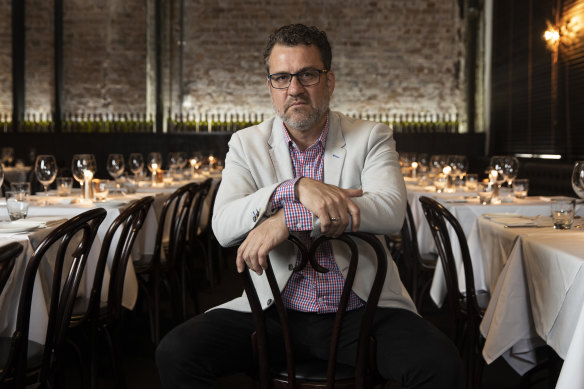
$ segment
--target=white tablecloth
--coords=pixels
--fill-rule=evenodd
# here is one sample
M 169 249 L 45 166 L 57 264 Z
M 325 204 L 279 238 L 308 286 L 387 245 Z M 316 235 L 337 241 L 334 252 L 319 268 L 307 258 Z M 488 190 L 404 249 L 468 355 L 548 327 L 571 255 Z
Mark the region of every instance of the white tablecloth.
M 584 361 L 584 315 L 582 311 L 584 304 L 584 232 L 580 230 L 558 231 L 551 229 L 533 229 L 529 232 L 521 228 L 517 233 L 500 275 L 493 291 L 491 300 L 481 325 L 481 331 L 486 339 L 483 355 L 488 364 L 501 355 L 522 375 L 536 364 L 534 348 L 544 342 L 549 345 L 565 360 L 558 383 L 557 388 L 569 388 L 584 387 L 584 372 L 582 368 Z M 508 247 L 511 235 L 496 232 L 502 230 L 502 226 L 490 226 L 491 232 L 501 237 L 502 246 Z M 490 229 L 486 225 L 481 224 L 482 230 Z

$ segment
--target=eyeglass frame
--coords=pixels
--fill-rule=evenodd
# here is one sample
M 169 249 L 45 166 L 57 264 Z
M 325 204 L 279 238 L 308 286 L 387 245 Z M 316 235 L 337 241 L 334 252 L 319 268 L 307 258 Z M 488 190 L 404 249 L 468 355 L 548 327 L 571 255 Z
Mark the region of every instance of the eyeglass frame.
M 271 87 L 275 89 L 280 90 L 288 89 L 290 86 L 295 75 L 300 84 L 305 87 L 310 86 L 318 85 L 320 83 L 321 75 L 322 73 L 326 74 L 330 71 L 327 69 L 320 69 L 310 68 L 308 69 L 304 69 L 296 73 L 290 73 L 282 72 L 270 74 L 268 75 L 268 79 Z M 309 71 L 314 71 L 318 72 L 318 79 L 316 83 L 307 85 L 302 84 L 298 75 L 302 73 Z M 290 80 L 288 86 L 281 88 L 275 87 L 272 82 L 272 77 L 277 75 L 290 75 Z

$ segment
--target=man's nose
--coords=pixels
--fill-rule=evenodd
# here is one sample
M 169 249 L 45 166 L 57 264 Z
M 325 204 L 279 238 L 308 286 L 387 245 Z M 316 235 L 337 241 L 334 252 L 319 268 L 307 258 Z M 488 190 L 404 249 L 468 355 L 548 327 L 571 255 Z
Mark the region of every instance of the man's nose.
M 296 75 L 292 77 L 291 82 L 288 88 L 288 94 L 293 95 L 297 95 L 302 93 L 305 91 L 305 87 L 301 84 L 298 78 L 298 75 Z

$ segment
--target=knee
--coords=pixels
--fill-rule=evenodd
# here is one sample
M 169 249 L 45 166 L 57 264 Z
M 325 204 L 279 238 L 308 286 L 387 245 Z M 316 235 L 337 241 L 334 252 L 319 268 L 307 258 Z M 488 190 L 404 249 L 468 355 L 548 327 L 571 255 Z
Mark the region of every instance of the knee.
M 174 330 L 165 335 L 156 349 L 155 356 L 156 364 L 160 370 L 165 370 L 169 367 L 176 366 L 176 363 L 184 360 L 181 354 L 183 353 L 184 341 L 181 342 L 181 337 L 176 334 Z

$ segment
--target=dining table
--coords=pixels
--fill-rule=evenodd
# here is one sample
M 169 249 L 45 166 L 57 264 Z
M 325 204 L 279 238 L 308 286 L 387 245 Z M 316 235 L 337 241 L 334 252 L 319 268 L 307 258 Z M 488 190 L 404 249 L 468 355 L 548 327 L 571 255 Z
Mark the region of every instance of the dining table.
M 79 295 L 89 296 L 101 245 L 107 231 L 113 221 L 132 201 L 148 196 L 154 196 L 155 200 L 147 215 L 143 226 L 134 244 L 131 257 L 126 270 L 122 303 L 126 309 L 133 309 L 138 297 L 138 284 L 132 261 L 154 252 L 159 215 L 166 198 L 179 187 L 189 182 L 202 182 L 209 178 L 213 178 L 215 183 L 219 182 L 221 175 L 219 171 L 213 174 L 199 174 L 191 176 L 186 180 L 176 181 L 172 183 L 152 185 L 148 182 L 141 182 L 130 193 L 120 190 L 110 194 L 105 201 L 98 202 L 82 200 L 79 188 L 66 196 L 60 196 L 54 191 L 30 196 L 30 205 L 26 219 L 9 222 L 5 199 L 0 199 L 0 246 L 16 241 L 23 245 L 24 249 L 17 259 L 12 273 L 0 298 L 0 336 L 10 336 L 15 329 L 20 289 L 24 277 L 27 261 L 43 238 L 64 221 L 92 208 L 101 207 L 107 211 L 106 217 L 100 226 L 89 254 L 85 271 L 79 289 Z M 29 338 L 43 344 L 48 317 L 49 292 L 46 286 L 52 274 L 49 260 L 39 271 L 40 276 L 35 281 L 31 313 L 31 325 Z M 109 281 L 109 270 L 107 266 L 104 278 L 105 286 Z M 102 291 L 102 302 L 107 300 L 107 286 Z M 204 203 L 209 208 L 210 200 Z
M 502 356 L 519 374 L 524 374 L 541 362 L 536 348 L 548 344 L 564 361 L 556 388 L 584 388 L 584 278 L 584 232 L 581 218 L 576 219 L 571 230 L 555 230 L 549 217 L 530 223 L 523 223 L 520 217 L 501 216 L 492 218 L 481 217 L 478 221 L 478 235 L 482 256 L 480 260 L 489 269 L 489 273 L 498 277 L 491 277 L 491 299 L 479 328 L 485 339 L 483 356 L 487 364 Z

